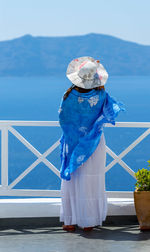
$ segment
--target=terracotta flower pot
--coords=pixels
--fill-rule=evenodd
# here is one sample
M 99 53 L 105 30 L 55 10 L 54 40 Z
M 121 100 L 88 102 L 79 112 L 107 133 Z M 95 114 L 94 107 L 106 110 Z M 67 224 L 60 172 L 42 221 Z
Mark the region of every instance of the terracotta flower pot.
M 134 191 L 134 202 L 137 218 L 140 226 L 139 226 L 141 230 L 150 230 L 150 191 Z

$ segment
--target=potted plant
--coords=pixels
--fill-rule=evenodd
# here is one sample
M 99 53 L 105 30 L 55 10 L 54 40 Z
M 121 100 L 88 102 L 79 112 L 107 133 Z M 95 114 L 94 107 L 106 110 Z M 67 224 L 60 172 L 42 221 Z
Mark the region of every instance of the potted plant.
M 138 169 L 138 170 L 135 174 L 137 181 L 135 184 L 134 199 L 134 203 L 137 217 L 140 227 L 139 225 L 140 230 L 150 230 L 150 171 L 148 167 L 148 169 L 142 168 L 143 169 Z M 150 164 L 150 160 L 146 161 Z M 150 165 L 147 166 L 150 167 Z

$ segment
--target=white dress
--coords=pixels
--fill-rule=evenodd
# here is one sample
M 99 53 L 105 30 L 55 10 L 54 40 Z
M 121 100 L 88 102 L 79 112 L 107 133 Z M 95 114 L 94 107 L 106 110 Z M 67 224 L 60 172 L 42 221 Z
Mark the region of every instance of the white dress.
M 85 162 L 72 173 L 71 174 L 71 180 L 68 181 L 63 179 L 61 181 L 61 197 L 60 218 L 60 222 L 64 222 L 64 225 L 77 225 L 81 227 L 95 226 L 102 225 L 102 221 L 106 220 L 107 212 L 107 198 L 105 188 L 105 171 L 106 153 L 106 149 L 104 132 L 102 132 L 101 138 L 99 143 L 95 151 L 89 158 L 86 162 Z

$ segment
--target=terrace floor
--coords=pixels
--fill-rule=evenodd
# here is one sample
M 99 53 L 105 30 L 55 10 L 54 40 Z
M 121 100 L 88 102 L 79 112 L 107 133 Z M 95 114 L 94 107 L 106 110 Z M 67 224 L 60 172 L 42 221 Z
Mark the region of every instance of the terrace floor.
M 0 228 L 0 251 L 5 252 L 22 252 L 26 251 L 31 252 L 76 252 L 74 251 L 81 252 L 87 251 L 86 252 L 92 251 L 95 252 L 111 252 L 115 251 L 126 252 L 133 252 L 131 251 L 140 252 L 150 252 L 150 231 L 140 231 L 139 225 L 132 224 L 128 225 L 108 225 L 98 226 L 93 229 L 93 231 L 86 232 L 77 226 L 75 232 L 68 232 L 63 230 L 61 226 L 57 226 L 29 228 L 28 227 L 20 228 L 19 227 L 13 228 Z

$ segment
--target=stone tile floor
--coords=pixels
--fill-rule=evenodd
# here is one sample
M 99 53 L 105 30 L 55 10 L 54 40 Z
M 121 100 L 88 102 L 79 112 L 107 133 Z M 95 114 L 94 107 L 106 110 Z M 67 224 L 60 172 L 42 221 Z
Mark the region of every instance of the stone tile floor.
M 107 226 L 98 226 L 93 229 L 93 231 L 87 232 L 76 226 L 76 232 L 68 232 L 63 230 L 61 226 L 32 228 L 0 228 L 0 252 L 26 252 L 24 251 L 33 252 L 86 252 L 112 252 L 116 251 L 125 252 L 150 252 L 150 231 L 140 231 L 139 225 L 120 225 L 115 226 L 111 225 L 110 226 L 106 225 Z

